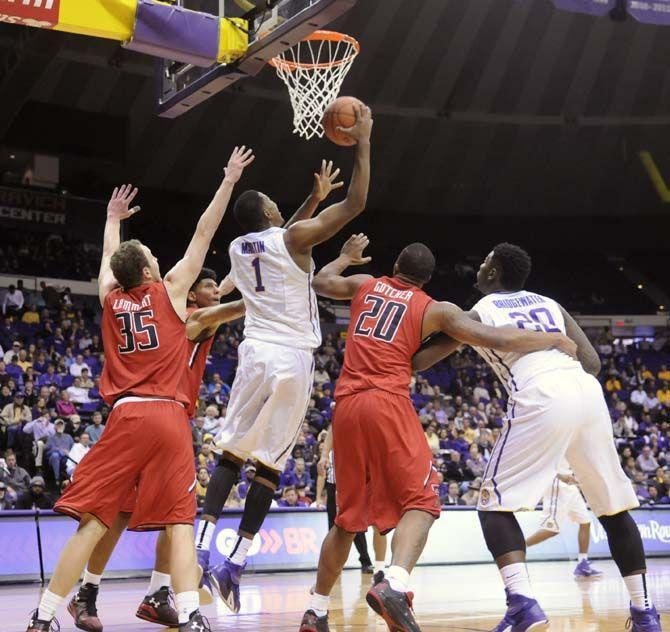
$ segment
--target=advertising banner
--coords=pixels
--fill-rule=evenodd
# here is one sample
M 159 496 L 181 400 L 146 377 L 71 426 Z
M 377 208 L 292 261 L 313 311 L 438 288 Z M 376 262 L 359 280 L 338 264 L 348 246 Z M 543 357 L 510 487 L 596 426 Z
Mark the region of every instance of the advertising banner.
M 14 24 L 18 24 L 40 28 L 52 28 L 58 24 L 59 18 L 59 14 L 60 0 L 0 0 L 0 22 L 4 22 Z
M 610 10 L 614 8 L 616 4 L 616 0 L 552 0 L 557 9 L 573 12 L 584 13 L 592 15 L 601 16 L 608 14 Z
M 325 512 L 309 510 L 277 510 L 271 512 L 251 548 L 247 567 L 249 571 L 282 571 L 316 569 L 321 543 L 327 532 L 327 518 Z M 470 508 L 445 509 L 432 529 L 420 564 L 489 563 L 490 556 L 485 546 L 476 512 Z M 33 512 L 1 512 L 0 517 L 0 538 L 4 545 L 0 550 L 0 581 L 38 578 L 40 572 L 36 524 Z M 118 576 L 145 576 L 154 565 L 155 533 L 124 533 L 110 561 L 107 574 Z M 670 507 L 636 510 L 631 513 L 639 527 L 647 555 L 670 556 Z M 63 546 L 77 526 L 71 519 L 48 512 L 41 512 L 39 518 L 44 569 L 47 576 L 52 572 Z M 529 549 L 528 560 L 548 560 L 575 559 L 577 554 L 577 526 L 572 523 L 563 524 L 559 535 Z M 218 524 L 213 539 L 211 563 L 218 564 L 232 548 L 241 512 L 225 512 Z M 610 558 L 606 536 L 599 522 L 592 517 L 590 556 Z M 527 536 L 538 528 L 542 513 L 535 511 L 516 514 L 524 532 Z M 356 552 L 354 548 L 346 566 L 352 568 L 359 566 Z M 372 553 L 372 533 L 368 532 L 369 549 Z
M 645 23 L 666 25 L 670 24 L 670 0 L 628 0 L 628 11 L 634 18 L 640 22 Z
M 67 234 L 98 243 L 101 239 L 106 215 L 105 211 L 106 203 L 100 201 L 31 189 L 0 187 L 0 227 L 4 227 L 30 231 Z M 0 11 L 1 13 L 3 0 L 0 0 Z

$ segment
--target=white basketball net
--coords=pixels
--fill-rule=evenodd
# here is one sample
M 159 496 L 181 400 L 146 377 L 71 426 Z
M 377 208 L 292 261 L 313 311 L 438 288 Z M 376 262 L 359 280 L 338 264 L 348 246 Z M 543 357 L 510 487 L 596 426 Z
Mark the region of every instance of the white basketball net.
M 317 32 L 308 39 L 287 50 L 272 60 L 272 64 L 288 88 L 291 102 L 294 112 L 294 133 L 308 140 L 315 136 L 324 137 L 323 116 L 326 109 L 338 97 L 342 84 L 359 52 L 359 47 L 357 41 L 347 36 L 340 36 L 334 39 L 330 33 Z

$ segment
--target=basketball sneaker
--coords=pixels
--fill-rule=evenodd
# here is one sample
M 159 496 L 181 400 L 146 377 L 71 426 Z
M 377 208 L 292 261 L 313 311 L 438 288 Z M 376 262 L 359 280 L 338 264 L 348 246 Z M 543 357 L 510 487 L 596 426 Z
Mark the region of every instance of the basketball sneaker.
M 240 607 L 240 591 L 239 586 L 242 574 L 246 564 L 241 566 L 233 563 L 227 557 L 224 562 L 212 568 L 209 575 L 212 584 L 228 607 L 234 613 L 239 613 Z
M 27 632 L 60 632 L 60 626 L 58 620 L 55 618 L 49 621 L 38 620 L 38 610 L 34 610 L 27 628 Z
M 509 593 L 506 588 L 508 610 L 503 619 L 491 632 L 525 632 L 528 630 L 533 630 L 537 631 L 550 629 L 548 619 L 536 600 L 519 594 Z
M 412 607 L 413 593 L 409 592 L 405 593 L 393 590 L 383 572 L 380 571 L 374 575 L 374 584 L 367 593 L 366 600 L 368 604 L 386 623 L 390 632 L 420 632 L 420 628 L 414 617 Z
M 602 572 L 595 569 L 591 566 L 589 561 L 590 560 L 586 559 L 579 562 L 574 571 L 574 575 L 576 579 L 591 578 L 597 578 L 602 576 Z
M 197 609 L 196 611 L 192 613 L 187 623 L 179 624 L 178 629 L 179 632 L 212 632 L 209 622 Z
M 655 607 L 648 609 L 639 609 L 631 605 L 630 610 L 631 616 L 628 620 L 626 626 L 626 630 L 630 630 L 630 632 L 662 632 L 660 616 Z
M 313 610 L 307 610 L 304 614 L 299 632 L 329 632 L 328 615 L 319 618 Z
M 178 613 L 172 604 L 172 597 L 171 592 L 168 586 L 163 586 L 153 594 L 145 596 L 136 613 L 136 617 L 149 622 L 168 627 L 178 627 Z
M 76 627 L 87 632 L 102 632 L 103 626 L 98 616 L 96 603 L 98 594 L 99 586 L 87 583 L 81 586 L 78 591 L 72 598 L 67 607 L 67 610 L 73 618 Z
M 199 568 L 201 573 L 198 589 L 199 595 L 199 601 L 201 605 L 210 605 L 213 601 L 213 590 L 211 584 L 209 573 L 209 566 L 210 550 L 196 550 Z

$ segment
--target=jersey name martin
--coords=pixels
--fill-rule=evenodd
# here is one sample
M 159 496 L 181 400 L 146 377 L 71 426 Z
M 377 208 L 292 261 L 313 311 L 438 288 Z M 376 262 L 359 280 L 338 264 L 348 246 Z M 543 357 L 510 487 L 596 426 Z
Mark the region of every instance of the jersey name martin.
M 141 303 L 137 303 L 126 299 L 115 299 L 111 309 L 114 311 L 119 311 L 119 310 L 128 312 L 139 311 L 146 308 L 151 307 L 151 295 L 147 294 L 143 298 Z
M 519 308 L 537 304 L 547 303 L 544 297 L 534 294 L 528 294 L 523 296 L 515 298 L 496 299 L 492 301 L 494 306 L 501 309 L 506 309 Z
M 398 290 L 383 282 L 377 282 L 374 288 L 374 292 L 390 298 L 406 301 L 410 300 L 414 293 L 412 290 Z
M 245 242 L 243 241 L 240 245 L 240 250 L 241 254 L 246 255 L 260 254 L 266 252 L 265 244 L 263 241 L 251 242 Z

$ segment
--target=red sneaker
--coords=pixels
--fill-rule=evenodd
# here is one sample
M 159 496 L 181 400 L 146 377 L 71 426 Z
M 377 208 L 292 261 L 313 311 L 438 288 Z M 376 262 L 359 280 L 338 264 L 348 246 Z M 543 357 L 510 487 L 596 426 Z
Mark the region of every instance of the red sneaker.
M 413 592 L 406 593 L 393 590 L 381 570 L 374 577 L 374 584 L 367 593 L 366 600 L 369 606 L 380 616 L 384 619 L 390 632 L 421 632 L 418 624 L 415 619 L 412 608 Z
M 83 584 L 78 591 L 72 598 L 67 607 L 67 610 L 73 618 L 77 628 L 86 632 L 103 632 L 103 626 L 98 616 L 96 603 L 98 594 L 99 586 L 91 584 Z

